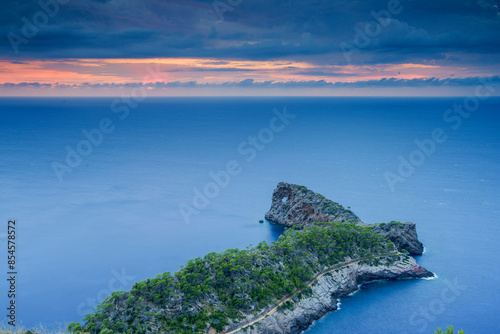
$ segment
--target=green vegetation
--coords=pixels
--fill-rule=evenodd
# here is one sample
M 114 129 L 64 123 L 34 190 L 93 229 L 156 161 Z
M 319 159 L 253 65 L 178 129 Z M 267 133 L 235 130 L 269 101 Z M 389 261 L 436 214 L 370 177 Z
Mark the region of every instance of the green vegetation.
M 246 250 L 230 249 L 222 253 L 211 253 L 202 258 L 191 259 L 179 272 L 172 274 L 168 272 L 135 284 L 130 292 L 115 292 L 100 304 L 93 313 L 84 318 L 85 324 L 72 323 L 68 328 L 69 332 L 110 333 L 144 333 L 148 331 L 168 333 L 201 333 L 212 327 L 218 332 L 222 332 L 227 325 L 239 322 L 249 313 L 256 315 L 269 306 L 276 305 L 279 299 L 295 294 L 307 294 L 311 292 L 307 284 L 316 275 L 336 265 L 352 259 L 361 259 L 370 265 L 381 262 L 379 256 L 395 251 L 395 245 L 370 229 L 353 224 L 329 223 L 318 223 L 302 230 L 287 229 L 277 242 L 270 244 L 262 242 L 257 246 Z M 400 258 L 397 254 L 388 254 L 385 263 L 391 263 Z M 281 308 L 292 309 L 294 304 L 288 301 Z
M 454 334 L 454 330 L 453 326 L 449 326 L 445 332 L 442 332 L 441 328 L 438 328 L 436 332 L 434 333 L 437 334 Z M 460 334 L 464 334 L 464 332 L 465 331 L 461 330 L 457 333 Z
M 381 223 L 377 225 L 373 225 L 373 228 L 379 228 L 387 232 L 395 228 L 404 229 L 406 225 L 400 222 L 396 221 L 392 221 L 388 223 Z
M 301 192 L 306 193 L 308 190 L 308 188 L 304 186 L 300 185 L 298 187 Z

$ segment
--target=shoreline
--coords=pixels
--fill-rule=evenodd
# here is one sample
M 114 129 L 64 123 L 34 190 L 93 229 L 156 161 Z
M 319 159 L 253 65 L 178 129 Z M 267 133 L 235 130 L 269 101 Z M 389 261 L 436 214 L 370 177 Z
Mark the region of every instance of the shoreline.
M 387 281 L 393 279 L 411 279 L 426 278 L 416 273 L 422 268 L 418 265 L 413 257 L 408 257 L 412 259 L 408 266 L 407 271 L 396 271 L 395 275 L 402 275 L 402 277 L 384 277 L 372 279 L 368 279 L 360 283 L 342 282 L 344 275 L 342 271 L 350 272 L 345 277 L 350 277 L 353 273 L 357 273 L 355 280 L 356 282 L 359 275 L 363 281 L 363 271 L 367 265 L 359 263 L 365 260 L 364 258 L 348 261 L 341 265 L 332 268 L 319 274 L 308 283 L 308 286 L 318 291 L 331 291 L 330 296 L 324 296 L 331 301 L 330 305 L 319 303 L 318 304 L 314 295 L 300 300 L 295 304 L 307 303 L 308 299 L 315 300 L 311 302 L 320 306 L 316 313 L 307 315 L 308 320 L 304 323 L 298 319 L 305 314 L 293 314 L 293 311 L 286 310 L 279 310 L 278 308 L 288 301 L 293 300 L 301 291 L 297 292 L 293 295 L 283 299 L 275 306 L 270 310 L 247 323 L 231 330 L 222 332 L 225 334 L 232 334 L 242 332 L 256 334 L 262 333 L 273 334 L 291 333 L 296 334 L 306 331 L 316 321 L 322 318 L 329 313 L 337 311 L 341 309 L 341 299 L 355 294 L 360 291 L 361 287 L 365 284 L 373 283 L 379 281 Z M 278 326 L 278 328 L 272 329 L 267 328 L 274 322 L 268 318 L 287 318 L 292 324 L 296 319 L 299 326 Z M 327 287 L 332 284 L 327 279 L 333 279 L 334 272 L 339 279 L 339 271 L 342 278 L 341 283 L 332 290 Z M 374 258 L 384 258 L 390 255 L 401 254 L 397 252 L 391 252 Z M 381 272 L 388 270 L 386 264 L 382 264 L 371 268 L 382 267 Z M 396 262 L 395 267 L 402 264 Z M 309 306 L 307 310 L 313 309 Z M 426 271 L 426 273 L 434 274 L 430 272 Z M 358 271 L 362 272 L 360 276 Z M 416 275 L 410 277 L 410 274 Z

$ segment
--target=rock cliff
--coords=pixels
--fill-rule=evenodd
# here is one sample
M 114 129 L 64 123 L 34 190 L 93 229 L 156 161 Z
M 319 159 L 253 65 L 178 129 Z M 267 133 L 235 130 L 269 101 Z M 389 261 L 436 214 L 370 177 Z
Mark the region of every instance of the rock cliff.
M 424 249 L 423 244 L 419 241 L 418 236 L 416 231 L 416 227 L 415 223 L 411 223 L 409 222 L 405 223 L 395 222 L 394 221 L 386 224 L 384 223 L 369 225 L 373 226 L 373 230 L 377 233 L 390 240 L 395 244 L 400 251 L 407 250 L 410 254 L 415 255 L 421 255 Z
M 272 195 L 272 202 L 270 210 L 266 213 L 265 218 L 273 224 L 282 225 L 288 227 L 296 226 L 305 227 L 315 222 L 351 222 L 363 224 L 358 216 L 338 203 L 332 201 L 302 186 L 280 182 Z
M 413 255 L 421 255 L 423 251 L 423 245 L 418 239 L 415 223 L 402 223 L 396 222 L 368 225 L 362 222 L 361 219 L 350 210 L 345 208 L 340 204 L 327 199 L 322 195 L 314 192 L 303 186 L 281 182 L 273 192 L 271 208 L 264 217 L 273 224 L 289 227 L 303 228 L 310 225 L 315 222 L 352 222 L 364 226 L 372 226 L 375 232 L 392 241 L 401 252 L 404 249 Z
M 368 264 L 355 263 L 338 270 L 334 270 L 320 277 L 312 286 L 312 293 L 308 297 L 300 299 L 296 297 L 293 301 L 292 307 L 272 313 L 263 319 L 246 327 L 245 333 L 256 334 L 297 334 L 307 329 L 314 321 L 319 319 L 326 314 L 338 308 L 338 299 L 348 295 L 357 290 L 360 284 L 382 279 L 415 278 L 430 277 L 434 275 L 417 264 L 413 258 L 408 257 L 403 261 L 397 261 L 387 266 L 386 262 L 377 266 L 373 266 Z

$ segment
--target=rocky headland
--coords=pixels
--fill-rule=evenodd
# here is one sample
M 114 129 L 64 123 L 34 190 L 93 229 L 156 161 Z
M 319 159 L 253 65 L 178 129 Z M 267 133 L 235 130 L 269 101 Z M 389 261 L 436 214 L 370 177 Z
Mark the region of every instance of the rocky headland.
M 255 247 L 244 250 L 231 249 L 221 253 L 210 253 L 204 257 L 191 260 L 178 272 L 161 274 L 156 277 L 136 283 L 130 292 L 115 292 L 100 304 L 93 313 L 86 316 L 83 324 L 71 323 L 68 329 L 74 333 L 210 333 L 221 333 L 284 334 L 301 333 L 315 321 L 329 312 L 337 309 L 338 299 L 353 292 L 363 283 L 384 279 L 415 278 L 432 277 L 432 273 L 420 266 L 407 252 L 418 254 L 421 244 L 418 240 L 414 224 L 393 222 L 388 224 L 366 225 L 353 212 L 301 186 L 281 182 L 273 194 L 272 206 L 265 217 L 272 223 L 288 226 L 277 242 L 269 244 L 262 242 Z

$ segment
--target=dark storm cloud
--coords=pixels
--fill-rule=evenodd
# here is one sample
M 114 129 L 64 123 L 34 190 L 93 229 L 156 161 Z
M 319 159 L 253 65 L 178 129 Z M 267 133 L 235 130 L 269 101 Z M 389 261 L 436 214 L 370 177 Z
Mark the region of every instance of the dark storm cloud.
M 382 26 L 359 47 L 348 62 L 340 47 L 341 43 L 354 45 L 360 31 L 365 31 L 367 24 L 376 29 L 374 14 L 387 10 L 389 1 L 376 0 L 354 1 L 326 0 L 295 0 L 287 1 L 247 0 L 223 13 L 223 21 L 211 1 L 191 0 L 162 1 L 158 0 L 73 0 L 64 5 L 58 5 L 57 13 L 48 17 L 47 25 L 38 27 L 35 36 L 27 37 L 22 34 L 26 19 L 30 22 L 43 10 L 37 0 L 12 0 L 0 2 L 1 35 L 0 53 L 4 59 L 90 58 L 202 57 L 244 59 L 300 59 L 322 64 L 368 64 L 377 63 L 430 62 L 445 64 L 452 62 L 473 65 L 487 58 L 493 65 L 500 60 L 500 19 L 499 0 L 423 1 L 400 0 L 397 13 L 392 14 L 388 25 Z M 26 38 L 18 46 L 19 52 L 15 53 L 8 33 Z M 42 0 L 43 3 L 53 2 L 57 0 Z

